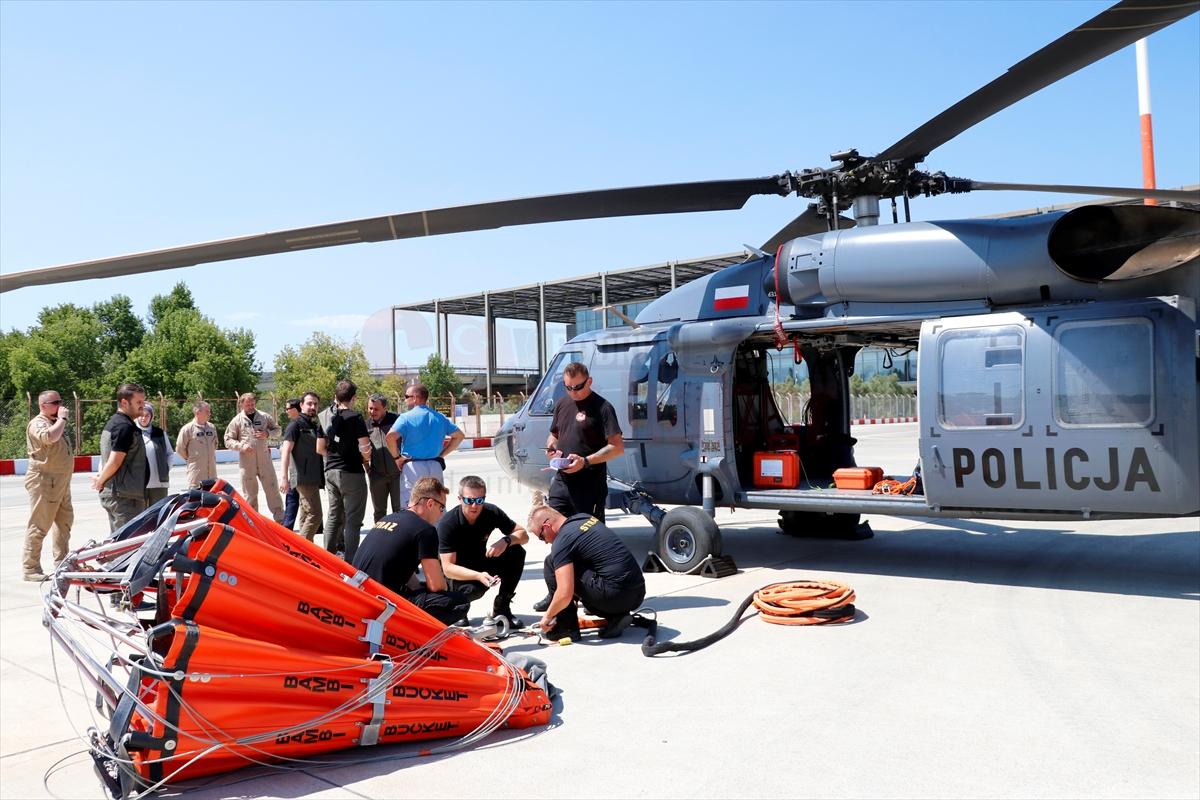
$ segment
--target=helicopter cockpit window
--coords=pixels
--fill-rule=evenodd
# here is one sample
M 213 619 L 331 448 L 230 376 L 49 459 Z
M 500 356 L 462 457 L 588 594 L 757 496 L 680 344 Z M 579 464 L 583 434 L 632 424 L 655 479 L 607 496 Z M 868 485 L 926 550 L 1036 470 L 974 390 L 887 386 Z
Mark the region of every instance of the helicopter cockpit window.
M 1063 323 L 1056 331 L 1055 380 L 1055 415 L 1057 422 L 1065 427 L 1083 426 L 1100 427 L 1145 426 L 1154 418 L 1153 329 L 1149 320 L 1140 318 L 1113 320 L 1093 320 Z
M 567 364 L 576 361 L 582 361 L 582 352 L 560 352 L 552 363 L 530 404 L 530 413 L 534 415 L 549 415 L 553 413 L 554 407 L 558 399 L 565 395 L 565 387 L 563 381 L 563 372 Z
M 629 415 L 631 421 L 648 419 L 648 396 L 650 379 L 651 353 L 648 347 L 643 357 L 635 358 L 631 366 L 629 399 L 630 407 Z
M 657 395 L 656 400 L 658 421 L 672 426 L 676 425 L 678 420 L 677 405 L 674 398 L 673 386 L 678 374 L 678 365 L 674 354 L 668 351 L 659 361 L 657 368 Z
M 939 414 L 941 425 L 946 428 L 1017 428 L 1024 422 L 1024 335 L 1019 326 L 997 326 L 949 331 L 943 334 L 940 341 Z

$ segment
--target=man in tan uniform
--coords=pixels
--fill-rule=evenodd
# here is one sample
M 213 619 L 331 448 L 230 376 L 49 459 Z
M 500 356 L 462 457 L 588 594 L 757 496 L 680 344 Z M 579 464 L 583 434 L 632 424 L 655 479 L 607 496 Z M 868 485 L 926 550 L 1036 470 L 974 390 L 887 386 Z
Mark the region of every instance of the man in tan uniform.
M 194 419 L 182 427 L 177 438 L 175 450 L 186 462 L 187 486 L 192 489 L 199 488 L 201 481 L 215 479 L 217 475 L 215 454 L 218 447 L 218 435 L 215 427 L 210 423 L 211 411 L 209 404 L 203 401 L 198 401 L 193 405 Z
M 73 466 L 71 446 L 66 430 L 69 411 L 63 405 L 58 391 L 44 391 L 38 397 L 40 413 L 29 422 L 27 428 L 27 448 L 29 463 L 25 484 L 30 497 L 31 512 L 24 543 L 23 568 L 25 581 L 40 581 L 46 578 L 41 566 L 42 543 L 53 525 L 55 532 L 53 543 L 53 556 L 56 564 L 67 556 L 74 515 L 70 489 Z
M 272 466 L 268 438 L 278 436 L 280 427 L 274 418 L 256 411 L 256 396 L 252 393 L 244 393 L 239 399 L 240 411 L 228 425 L 224 435 L 225 446 L 229 449 L 238 451 L 243 495 L 254 509 L 258 511 L 258 489 L 260 480 L 272 515 L 276 522 L 282 522 L 283 510 L 276 476 Z

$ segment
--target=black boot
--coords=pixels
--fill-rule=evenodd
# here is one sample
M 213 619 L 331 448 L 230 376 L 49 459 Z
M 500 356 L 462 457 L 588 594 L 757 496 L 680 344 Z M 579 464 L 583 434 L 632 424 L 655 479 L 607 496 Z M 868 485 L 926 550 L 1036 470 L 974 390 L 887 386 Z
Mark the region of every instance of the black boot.
M 493 605 L 493 610 L 492 614 L 493 618 L 498 618 L 502 617 L 508 622 L 510 630 L 518 630 L 524 627 L 524 622 L 519 618 L 513 615 L 511 607 L 511 598 L 503 598 L 497 597 Z
M 578 614 L 576 606 L 573 602 L 556 616 L 556 624 L 551 630 L 543 634 L 544 638 L 554 641 L 558 641 L 566 638 L 573 642 L 579 642 L 581 635 L 578 620 Z
M 547 592 L 547 595 L 542 599 L 533 604 L 533 608 L 535 612 L 543 613 L 548 609 L 552 600 L 552 594 Z

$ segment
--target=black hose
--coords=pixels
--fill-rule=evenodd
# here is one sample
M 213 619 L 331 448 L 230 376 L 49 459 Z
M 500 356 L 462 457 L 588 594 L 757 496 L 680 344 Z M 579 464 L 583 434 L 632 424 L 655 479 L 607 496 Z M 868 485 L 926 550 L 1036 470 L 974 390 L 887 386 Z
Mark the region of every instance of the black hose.
M 754 600 L 756 592 L 750 594 L 741 604 L 729 622 L 719 629 L 701 638 L 688 642 L 656 642 L 657 626 L 656 621 L 648 620 L 650 629 L 643 642 L 641 649 L 644 656 L 651 657 L 672 652 L 693 652 L 704 648 L 729 635 L 744 621 L 742 616 Z M 635 616 L 634 624 L 638 624 L 638 620 L 643 618 Z

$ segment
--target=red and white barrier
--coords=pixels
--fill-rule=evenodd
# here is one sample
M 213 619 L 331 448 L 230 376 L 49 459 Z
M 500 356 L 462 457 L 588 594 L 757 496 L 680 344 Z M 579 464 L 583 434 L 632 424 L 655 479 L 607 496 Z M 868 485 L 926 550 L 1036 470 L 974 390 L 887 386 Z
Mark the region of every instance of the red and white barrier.
M 860 418 L 851 420 L 851 424 L 856 425 L 890 424 L 895 423 L 913 423 L 918 422 L 918 417 L 914 416 L 905 416 L 901 417 L 869 418 Z

